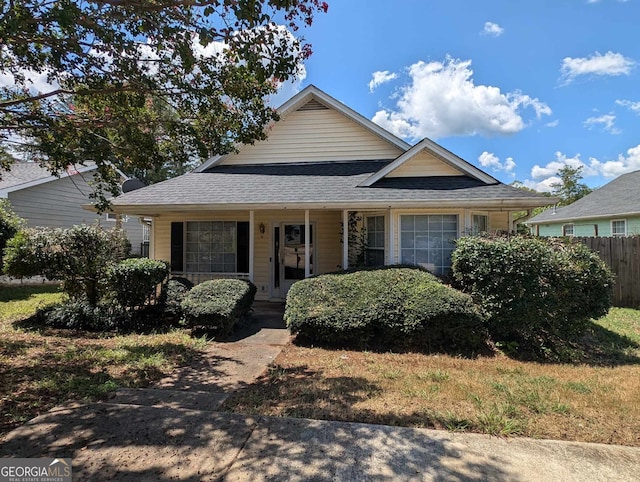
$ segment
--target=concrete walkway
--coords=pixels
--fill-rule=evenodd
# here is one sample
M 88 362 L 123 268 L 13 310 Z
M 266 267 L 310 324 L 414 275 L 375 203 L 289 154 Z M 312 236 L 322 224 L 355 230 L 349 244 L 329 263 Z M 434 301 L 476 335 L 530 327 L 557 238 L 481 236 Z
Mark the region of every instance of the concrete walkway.
M 288 332 L 282 328 L 281 307 L 257 306 L 259 323 L 238 334 L 232 343 L 219 343 L 194 366 L 184 369 L 150 389 L 120 391 L 107 403 L 59 407 L 31 421 L 7 435 L 0 447 L 0 457 L 73 457 L 74 480 L 159 481 L 180 480 L 269 481 L 369 481 L 398 480 L 435 481 L 439 480 L 470 481 L 640 481 L 640 452 L 638 448 L 517 438 L 503 439 L 484 435 L 314 420 L 246 416 L 216 411 L 222 401 L 235 390 L 240 389 L 260 375 L 289 339 Z

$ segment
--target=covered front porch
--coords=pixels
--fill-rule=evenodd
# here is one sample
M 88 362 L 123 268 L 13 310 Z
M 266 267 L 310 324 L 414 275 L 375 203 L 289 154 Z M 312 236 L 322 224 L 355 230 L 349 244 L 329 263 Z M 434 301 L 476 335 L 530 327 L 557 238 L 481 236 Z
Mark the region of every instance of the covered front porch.
M 283 301 L 292 283 L 310 276 L 358 266 L 370 266 L 401 263 L 419 264 L 438 274 L 445 273 L 450 264 L 450 256 L 456 238 L 468 232 L 510 230 L 510 212 L 461 209 L 377 209 L 302 209 L 207 211 L 164 213 L 153 217 L 150 256 L 170 262 L 173 276 L 182 276 L 196 283 L 210 279 L 234 277 L 252 281 L 258 289 L 256 298 L 260 300 Z M 343 236 L 343 226 L 347 226 L 347 236 Z

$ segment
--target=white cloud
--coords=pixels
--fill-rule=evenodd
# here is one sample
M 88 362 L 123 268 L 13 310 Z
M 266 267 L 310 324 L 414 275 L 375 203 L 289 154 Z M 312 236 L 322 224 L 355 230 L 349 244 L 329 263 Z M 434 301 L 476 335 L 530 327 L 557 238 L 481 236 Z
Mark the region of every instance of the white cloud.
M 47 93 L 60 88 L 59 84 L 56 82 L 49 82 L 48 75 L 46 72 L 37 72 L 29 70 L 20 69 L 17 73 L 25 77 L 26 82 L 26 86 L 32 94 Z M 0 72 L 0 87 L 8 87 L 13 88 L 17 86 L 16 78 L 12 72 Z
M 397 78 L 397 73 L 392 73 L 388 71 L 377 71 L 372 74 L 372 79 L 369 83 L 369 91 L 372 92 L 379 86 L 384 83 L 386 83 Z
M 459 60 L 447 56 L 444 62 L 418 62 L 408 67 L 409 83 L 398 90 L 393 98 L 397 99 L 395 109 L 384 109 L 376 112 L 372 120 L 384 128 L 401 137 L 415 140 L 425 137 L 435 138 L 459 135 L 503 135 L 516 133 L 525 128 L 526 124 L 521 115 L 522 110 L 532 107 L 537 118 L 552 114 L 549 106 L 537 99 L 517 91 L 504 93 L 496 86 L 475 85 L 470 60 Z
M 504 28 L 499 25 L 498 24 L 493 22 L 488 21 L 484 23 L 484 27 L 481 33 L 486 35 L 490 35 L 496 37 L 497 37 L 501 36 L 504 32 Z
M 587 129 L 591 130 L 595 127 L 600 126 L 606 132 L 616 135 L 620 134 L 621 130 L 615 127 L 615 122 L 616 116 L 612 114 L 606 114 L 596 117 L 591 117 L 585 120 L 583 124 Z
M 534 165 L 531 171 L 531 177 L 535 180 L 539 180 L 553 176 L 555 176 L 560 169 L 566 166 L 574 168 L 582 167 L 583 169 L 582 174 L 586 176 L 589 175 L 595 175 L 598 173 L 589 171 L 587 167 L 580 158 L 580 154 L 576 154 L 574 157 L 568 158 L 563 152 L 558 151 L 555 153 L 556 159 L 548 163 L 544 166 Z
M 512 157 L 507 157 L 504 162 L 501 162 L 499 158 L 495 154 L 484 151 L 478 158 L 480 165 L 485 168 L 491 168 L 495 172 L 499 171 L 503 171 L 515 175 L 512 172 L 516 165 Z
M 573 81 L 576 77 L 584 75 L 615 76 L 624 75 L 628 75 L 635 64 L 634 60 L 624 57 L 622 54 L 609 51 L 603 55 L 597 52 L 589 57 L 577 58 L 567 57 L 563 59 L 561 70 L 562 79 L 565 85 Z
M 531 171 L 531 179 L 523 182 L 525 186 L 541 191 L 550 192 L 552 184 L 560 181 L 556 175 L 561 168 L 568 166 L 575 168 L 582 167 L 582 174 L 585 178 L 597 176 L 601 176 L 607 178 L 613 178 L 625 173 L 640 170 L 640 144 L 636 146 L 628 149 L 625 154 L 619 154 L 617 158 L 612 160 L 602 161 L 592 157 L 587 162 L 583 162 L 579 153 L 572 157 L 568 157 L 560 151 L 555 153 L 556 159 L 543 166 L 535 165 Z
M 626 107 L 632 111 L 633 112 L 640 115 L 640 101 L 618 100 L 614 101 L 618 105 Z
M 626 155 L 620 154 L 617 159 L 601 162 L 596 159 L 591 159 L 590 168 L 597 171 L 605 177 L 610 178 L 618 176 L 622 174 L 640 169 L 640 144 L 627 150 Z
M 557 118 L 556 120 L 549 122 L 545 124 L 546 127 L 553 128 L 558 126 L 560 122 Z
M 552 192 L 553 190 L 552 185 L 562 182 L 560 178 L 553 176 L 542 180 L 537 182 L 530 180 L 525 180 L 523 183 L 524 186 L 535 190 L 539 192 Z

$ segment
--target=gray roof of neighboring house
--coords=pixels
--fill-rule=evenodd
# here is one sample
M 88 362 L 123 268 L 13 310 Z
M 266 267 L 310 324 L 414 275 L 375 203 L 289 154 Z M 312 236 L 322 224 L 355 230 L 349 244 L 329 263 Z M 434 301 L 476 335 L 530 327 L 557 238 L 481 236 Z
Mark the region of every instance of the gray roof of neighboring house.
M 47 169 L 42 167 L 37 163 L 29 162 L 15 162 L 9 171 L 0 171 L 0 189 L 3 189 L 16 186 L 52 176 L 51 172 Z
M 96 165 L 92 162 L 88 162 L 84 165 L 70 166 L 66 172 L 62 172 L 57 176 L 51 173 L 49 169 L 35 162 L 14 162 L 9 171 L 0 170 L 0 190 L 7 190 L 12 191 L 22 189 L 21 185 L 30 186 L 34 184 L 42 183 L 79 172 L 85 172 L 95 169 Z
M 586 196 L 567 206 L 561 207 L 555 210 L 549 209 L 528 220 L 526 224 L 540 224 L 569 221 L 576 219 L 600 218 L 636 214 L 640 214 L 640 170 L 622 175 Z
M 549 202 L 548 198 L 500 183 L 487 184 L 467 176 L 399 178 L 384 178 L 370 187 L 358 187 L 360 183 L 391 161 L 376 161 L 326 162 L 293 164 L 241 165 L 215 166 L 202 173 L 194 172 L 118 196 L 113 201 L 113 206 L 190 206 L 201 205 L 260 205 L 265 204 L 294 206 L 298 204 L 369 204 L 373 203 L 395 205 L 399 202 L 454 202 L 462 204 L 466 201 L 471 203 L 491 200 L 509 202 L 527 201 L 539 206 Z

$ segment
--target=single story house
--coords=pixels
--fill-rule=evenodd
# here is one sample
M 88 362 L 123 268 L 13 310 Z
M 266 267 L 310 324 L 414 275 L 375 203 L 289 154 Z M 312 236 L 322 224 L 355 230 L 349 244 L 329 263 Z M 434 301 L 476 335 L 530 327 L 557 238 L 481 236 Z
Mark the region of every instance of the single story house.
M 76 168 L 70 168 L 58 177 L 51 174 L 49 170 L 33 162 L 15 162 L 9 171 L 1 171 L 0 188 L 0 198 L 8 198 L 15 213 L 25 220 L 28 227 L 70 228 L 75 225 L 99 222 L 104 227 L 116 226 L 117 217 L 114 213 L 99 214 L 82 209 L 89 202 L 92 189 L 89 184 L 96 169 L 95 165 L 80 166 Z M 149 240 L 150 226 L 140 221 L 139 216 L 121 216 L 121 225 L 131 243 L 133 253 L 138 254 L 145 250 Z M 122 178 L 126 181 L 126 176 L 121 173 Z
M 553 236 L 579 236 L 586 237 L 599 236 L 603 237 L 616 236 L 626 236 L 640 233 L 640 170 L 621 175 L 607 184 L 569 205 L 557 208 L 550 208 L 526 221 L 533 234 L 546 237 Z
M 258 288 L 257 299 L 283 300 L 292 283 L 308 276 L 347 268 L 353 248 L 353 230 L 362 230 L 367 264 L 417 263 L 440 275 L 448 270 L 455 239 L 470 232 L 514 229 L 514 213 L 553 203 L 553 199 L 505 185 L 429 139 L 425 139 L 412 146 L 359 114 L 314 86 L 308 86 L 279 108 L 280 120 L 268 126 L 269 139 L 240 147 L 237 152 L 212 158 L 190 173 L 118 196 L 112 202 L 114 213 L 136 213 L 153 218 L 150 257 L 169 261 L 174 274 L 188 277 L 196 282 L 217 277 L 238 277 L 252 280 Z M 343 237 L 343 225 L 351 231 Z

